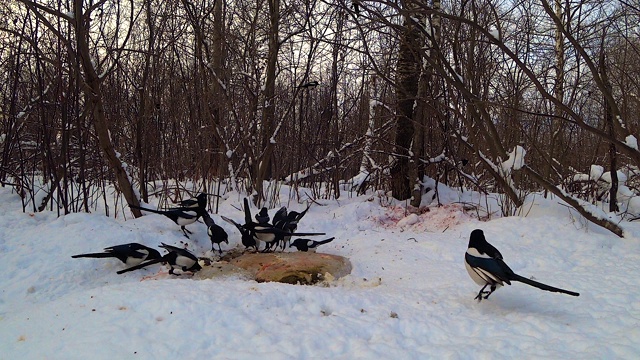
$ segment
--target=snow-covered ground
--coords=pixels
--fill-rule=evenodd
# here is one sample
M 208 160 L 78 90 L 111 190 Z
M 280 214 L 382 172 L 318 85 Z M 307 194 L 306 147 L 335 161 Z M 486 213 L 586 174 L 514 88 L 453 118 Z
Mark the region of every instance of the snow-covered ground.
M 135 242 L 155 247 L 161 242 L 176 244 L 186 241 L 199 257 L 211 249 L 203 223 L 188 226 L 194 233 L 188 241 L 175 224 L 160 215 L 150 215 L 137 219 L 108 218 L 101 214 L 73 214 L 57 218 L 53 213 L 22 213 L 18 197 L 7 188 L 0 188 L 0 359 L 152 359 L 204 357 L 222 359 L 426 359 L 524 358 L 569 359 L 639 359 L 640 351 L 640 224 L 623 223 L 629 237 L 622 239 L 583 220 L 556 200 L 537 198 L 525 208 L 526 217 L 495 218 L 483 223 L 454 202 L 408 218 L 400 206 L 381 207 L 379 198 L 371 195 L 338 200 L 319 200 L 300 223 L 299 230 L 324 232 L 337 238 L 319 251 L 349 257 L 354 267 L 351 275 L 325 286 L 299 286 L 249 281 L 236 276 L 198 281 L 186 276 L 140 281 L 145 276 L 158 273 L 160 265 L 122 275 L 115 274 L 124 265 L 113 259 L 72 259 L 70 255 L 98 251 L 107 246 Z M 514 272 L 559 287 L 580 292 L 580 298 L 547 292 L 519 283 L 501 288 L 486 301 L 473 301 L 480 288 L 467 275 L 463 261 L 470 231 L 483 228 L 488 241 L 499 249 Z M 221 202 L 220 213 L 242 222 L 241 196 L 233 193 Z M 215 214 L 213 218 L 230 233 L 230 247 L 240 244 L 239 233 Z M 285 203 L 290 209 L 303 210 L 306 204 Z

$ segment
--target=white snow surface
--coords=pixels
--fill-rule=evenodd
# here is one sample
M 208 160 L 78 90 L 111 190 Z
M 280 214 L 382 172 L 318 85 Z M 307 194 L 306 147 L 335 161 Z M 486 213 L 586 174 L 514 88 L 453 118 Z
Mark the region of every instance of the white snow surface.
M 299 231 L 324 232 L 336 239 L 317 251 L 349 257 L 353 266 L 352 274 L 322 287 L 253 282 L 235 276 L 205 280 L 163 275 L 151 280 L 141 280 L 162 270 L 159 265 L 117 276 L 123 264 L 114 259 L 71 259 L 72 254 L 96 252 L 107 246 L 135 242 L 155 247 L 162 242 L 179 245 L 186 241 L 198 256 L 210 255 L 210 243 L 203 223 L 188 225 L 194 233 L 188 241 L 176 225 L 161 215 L 150 214 L 134 220 L 131 216 L 106 217 L 102 214 L 79 213 L 58 217 L 52 212 L 22 213 L 18 196 L 6 187 L 0 189 L 0 259 L 3 273 L 0 282 L 0 359 L 164 359 L 168 358 L 261 359 L 515 359 L 636 359 L 640 354 L 640 224 L 624 223 L 626 239 L 587 223 L 557 200 L 531 196 L 523 209 L 526 217 L 497 218 L 482 222 L 454 202 L 422 210 L 398 228 L 398 222 L 408 216 L 404 208 L 393 204 L 384 207 L 375 195 L 316 201 L 299 224 Z M 547 292 L 514 281 L 480 303 L 473 300 L 480 288 L 468 277 L 463 260 L 471 230 L 482 228 L 489 242 L 496 246 L 514 272 L 551 285 L 582 293 L 579 297 Z M 220 201 L 220 213 L 242 222 L 241 196 L 233 192 Z M 230 247 L 240 244 L 239 234 L 217 215 L 211 215 L 230 235 Z M 307 203 L 289 202 L 286 191 L 279 199 L 291 210 L 303 210 Z M 442 197 L 463 199 L 454 192 L 440 190 Z

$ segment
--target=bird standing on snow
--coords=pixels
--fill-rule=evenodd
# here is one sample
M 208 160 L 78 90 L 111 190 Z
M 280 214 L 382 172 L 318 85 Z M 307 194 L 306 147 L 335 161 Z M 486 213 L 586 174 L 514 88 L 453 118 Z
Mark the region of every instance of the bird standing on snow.
M 315 252 L 315 248 L 320 245 L 328 243 L 334 240 L 334 237 L 329 238 L 321 241 L 315 241 L 308 239 L 297 239 L 293 241 L 290 245 L 291 247 L 295 247 L 300 251 L 306 252 L 311 249 L 311 250 Z
M 200 194 L 195 197 L 197 198 L 194 198 L 183 200 L 179 202 L 180 207 L 177 208 L 200 208 L 204 209 L 206 208 L 207 198 L 207 194 L 205 193 L 200 193 Z
M 169 274 L 179 276 L 180 274 L 174 273 L 175 268 L 179 269 L 183 272 L 189 271 L 194 272 L 201 270 L 202 268 L 198 262 L 198 258 L 188 250 L 161 243 L 160 247 L 164 248 L 169 252 L 160 258 L 144 262 L 140 264 L 117 272 L 117 274 L 121 274 L 148 266 L 156 263 L 167 262 L 170 266 Z
M 137 265 L 146 260 L 161 259 L 161 254 L 156 250 L 138 243 L 130 243 L 104 248 L 104 252 L 98 253 L 92 253 L 73 255 L 72 258 L 117 258 L 128 267 Z
M 156 210 L 137 206 L 129 204 L 129 207 L 163 215 L 168 218 L 181 227 L 181 229 L 186 237 L 189 238 L 187 234 L 192 232 L 185 228 L 185 226 L 196 222 L 199 217 L 206 211 L 204 208 L 196 207 L 175 208 L 168 210 Z
M 505 284 L 511 285 L 511 281 L 518 281 L 543 290 L 554 292 L 558 292 L 574 296 L 579 296 L 579 293 L 557 288 L 531 280 L 516 274 L 509 268 L 503 260 L 501 253 L 494 247 L 486 241 L 483 231 L 478 228 L 471 233 L 467 251 L 465 255 L 465 266 L 471 278 L 479 285 L 483 286 L 479 293 L 475 298 L 479 301 L 486 299 L 499 287 Z M 484 291 L 487 286 L 490 286 L 490 291 Z
M 224 242 L 228 244 L 228 235 L 224 229 L 220 226 L 215 223 L 208 213 L 203 213 L 203 220 L 207 228 L 207 233 L 210 238 L 212 246 L 212 251 L 214 251 L 214 244 L 218 244 L 219 248 L 219 253 L 222 253 L 221 247 L 220 243 Z

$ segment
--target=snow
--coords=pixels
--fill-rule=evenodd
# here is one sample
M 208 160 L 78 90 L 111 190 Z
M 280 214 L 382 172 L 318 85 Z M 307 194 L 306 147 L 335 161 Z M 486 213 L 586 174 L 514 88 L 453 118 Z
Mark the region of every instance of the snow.
M 119 261 L 108 259 L 72 259 L 70 255 L 101 250 L 109 245 L 137 242 L 150 246 L 187 243 L 198 256 L 209 255 L 210 245 L 204 224 L 197 223 L 187 226 L 194 233 L 188 241 L 174 223 L 159 215 L 148 215 L 138 219 L 81 213 L 57 217 L 55 212 L 23 213 L 18 196 L 7 187 L 0 188 L 0 259 L 4 275 L 0 279 L 0 357 L 8 359 L 66 358 L 116 359 L 193 358 L 256 359 L 305 359 L 548 358 L 632 359 L 640 356 L 640 224 L 624 223 L 626 239 L 586 222 L 557 199 L 531 195 L 523 207 L 526 217 L 495 218 L 481 223 L 475 211 L 465 212 L 462 207 L 474 203 L 481 215 L 501 212 L 482 207 L 496 203 L 472 193 L 462 194 L 440 187 L 440 196 L 456 201 L 408 214 L 403 204 L 372 193 L 333 200 L 316 199 L 298 230 L 321 231 L 337 238 L 318 251 L 349 257 L 354 267 L 351 275 L 324 286 L 300 286 L 272 283 L 259 283 L 233 276 L 206 280 L 162 275 L 153 280 L 140 280 L 161 270 L 159 265 L 117 276 L 116 271 L 124 268 Z M 480 228 L 516 273 L 556 286 L 582 293 L 579 298 L 539 290 L 520 283 L 503 287 L 480 304 L 473 299 L 479 290 L 464 269 L 463 258 L 471 230 Z M 232 191 L 220 202 L 220 213 L 242 222 L 241 195 Z M 307 203 L 287 202 L 292 194 L 284 185 L 279 204 L 301 212 Z M 239 233 L 214 214 L 213 219 L 230 233 L 230 246 L 239 245 Z M 272 217 L 279 205 L 270 210 Z
M 504 162 L 502 164 L 503 172 L 509 174 L 511 169 L 515 170 L 519 170 L 523 167 L 525 163 L 524 158 L 526 154 L 526 150 L 520 146 L 516 146 L 513 151 L 509 154 L 509 158 Z
M 637 139 L 636 137 L 632 135 L 628 135 L 625 139 L 625 141 L 626 145 L 636 150 L 638 150 L 638 144 Z
M 500 37 L 498 29 L 494 27 L 493 27 L 488 30 L 488 31 L 490 35 L 494 38 L 498 40 L 500 40 Z

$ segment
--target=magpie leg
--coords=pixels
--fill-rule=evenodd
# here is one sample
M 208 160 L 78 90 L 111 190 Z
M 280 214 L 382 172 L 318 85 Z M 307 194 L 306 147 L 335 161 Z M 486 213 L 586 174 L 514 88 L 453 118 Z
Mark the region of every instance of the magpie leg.
M 496 289 L 497 288 L 496 285 L 491 285 L 490 290 L 486 295 L 484 298 L 484 299 L 488 299 L 489 295 L 491 295 Z
M 483 297 L 483 295 L 487 293 L 487 292 L 484 291 L 485 289 L 489 284 L 485 284 L 481 289 L 477 295 L 474 299 L 475 300 L 481 301 Z
M 192 232 L 187 229 L 183 226 L 181 226 L 181 228 L 185 237 L 189 239 L 190 239 L 187 233 L 192 234 Z

